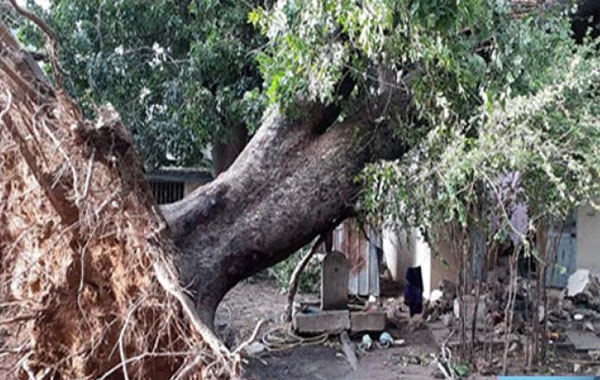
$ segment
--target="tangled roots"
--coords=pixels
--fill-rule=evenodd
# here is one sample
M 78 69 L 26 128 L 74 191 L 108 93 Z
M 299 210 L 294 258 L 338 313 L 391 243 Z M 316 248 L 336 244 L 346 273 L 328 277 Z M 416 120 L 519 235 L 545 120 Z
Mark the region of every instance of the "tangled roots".
M 178 285 L 177 276 L 171 261 L 178 253 L 168 234 L 168 229 L 152 197 L 131 138 L 111 106 L 100 109 L 96 123 L 84 120 L 79 110 L 58 85 L 51 85 L 28 56 L 22 53 L 7 28 L 0 26 L 0 378 L 61 379 L 116 379 L 233 378 L 239 375 L 239 362 L 199 320 L 188 298 Z

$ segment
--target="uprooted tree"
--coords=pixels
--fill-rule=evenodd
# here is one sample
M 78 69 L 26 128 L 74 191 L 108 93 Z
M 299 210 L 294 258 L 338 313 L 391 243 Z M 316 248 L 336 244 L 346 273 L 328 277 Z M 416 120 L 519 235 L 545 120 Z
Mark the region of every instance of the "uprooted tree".
M 502 109 L 504 100 L 535 94 L 565 78 L 551 76 L 553 65 L 571 63 L 578 68 L 571 75 L 591 75 L 576 64 L 594 58 L 594 49 L 581 54 L 570 41 L 561 7 L 550 6 L 543 12 L 501 2 L 474 1 L 312 1 L 279 1 L 270 9 L 256 9 L 248 17 L 270 40 L 258 57 L 270 106 L 254 136 L 228 170 L 181 201 L 158 209 L 151 196 L 131 136 L 110 106 L 98 109 L 95 121 L 86 120 L 62 89 L 61 70 L 55 59 L 55 36 L 37 17 L 15 7 L 45 32 L 51 71 L 49 80 L 4 26 L 0 30 L 1 193 L 0 222 L 2 325 L 11 326 L 11 334 L 2 339 L 19 376 L 43 378 L 144 378 L 233 377 L 239 374 L 239 357 L 222 346 L 210 330 L 215 309 L 227 291 L 239 281 L 278 262 L 355 212 L 362 184 L 356 178 L 367 164 L 378 160 L 401 158 L 432 138 L 430 131 L 477 137 L 485 127 L 490 108 Z M 595 86 L 593 79 L 576 84 L 586 90 Z

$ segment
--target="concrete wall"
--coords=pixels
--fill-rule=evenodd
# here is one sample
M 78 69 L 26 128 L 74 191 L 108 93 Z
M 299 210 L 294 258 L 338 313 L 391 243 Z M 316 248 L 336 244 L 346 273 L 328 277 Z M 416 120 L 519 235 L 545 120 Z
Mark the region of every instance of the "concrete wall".
M 393 280 L 403 285 L 406 269 L 415 265 L 416 259 L 414 252 L 415 252 L 415 242 L 413 238 L 407 239 L 407 231 L 388 228 L 384 228 L 382 235 L 382 240 L 385 263 L 391 274 Z
M 595 271 L 600 271 L 600 212 L 596 211 L 589 206 L 581 206 L 577 212 L 577 239 L 576 243 L 577 255 L 577 267 L 583 269 L 589 269 Z
M 458 253 L 453 251 L 450 236 L 448 242 L 440 242 L 435 250 L 441 254 L 443 260 L 434 256 L 429 246 L 416 230 L 411 230 L 407 237 L 407 232 L 388 229 L 383 231 L 383 248 L 385 260 L 394 280 L 403 283 L 407 267 L 421 266 L 424 284 L 424 297 L 429 297 L 430 292 L 435 289 L 441 280 L 445 278 L 455 283 L 457 282 L 459 257 Z M 578 208 L 576 218 L 576 238 L 569 239 L 572 235 L 570 230 L 563 232 L 563 239 L 559 248 L 565 256 L 560 264 L 570 272 L 565 275 L 565 282 L 569 274 L 576 269 L 587 269 L 600 272 L 600 213 L 589 206 Z
M 458 276 L 458 260 L 449 248 L 450 244 L 440 243 L 438 250 L 443 257 L 443 260 L 447 265 L 442 264 L 442 260 L 433 254 L 430 246 L 425 241 L 417 229 L 413 229 L 408 232 L 402 230 L 386 229 L 383 232 L 383 250 L 386 263 L 392 275 L 392 278 L 402 284 L 404 283 L 404 278 L 407 268 L 419 266 L 421 267 L 424 288 L 424 297 L 429 298 L 432 290 L 436 289 L 441 280 L 445 278 L 456 283 Z

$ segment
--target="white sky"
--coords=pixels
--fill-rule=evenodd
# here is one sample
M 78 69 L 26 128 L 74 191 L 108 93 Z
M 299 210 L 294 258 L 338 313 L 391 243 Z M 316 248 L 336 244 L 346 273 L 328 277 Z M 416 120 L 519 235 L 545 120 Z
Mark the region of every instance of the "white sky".
M 45 9 L 47 9 L 49 6 L 49 1 L 51 0 L 35 0 L 36 3 Z M 17 0 L 17 3 L 21 6 L 23 7 L 26 6 L 27 0 Z

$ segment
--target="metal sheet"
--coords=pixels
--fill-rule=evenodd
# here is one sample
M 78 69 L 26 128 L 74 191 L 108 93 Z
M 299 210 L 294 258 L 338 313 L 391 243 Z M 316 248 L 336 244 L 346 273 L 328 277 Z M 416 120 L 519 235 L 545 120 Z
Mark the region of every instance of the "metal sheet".
M 553 257 L 556 253 L 556 262 L 548 266 L 546 280 L 548 285 L 561 288 L 567 285 L 569 276 L 575 272 L 577 268 L 577 264 L 576 237 L 569 233 L 555 234 L 551 233 L 549 236 L 548 253 L 548 257 Z M 555 243 L 559 238 L 558 245 Z M 555 247 L 557 247 L 557 251 L 555 254 Z
M 349 275 L 348 286 L 349 294 L 353 295 L 366 296 L 373 295 L 378 297 L 380 293 L 379 278 L 379 266 L 378 251 L 376 243 L 376 234 L 369 232 L 373 239 L 367 239 L 363 231 L 355 221 L 350 220 L 343 223 L 334 231 L 333 242 L 333 249 L 342 252 L 347 257 L 349 265 Z

